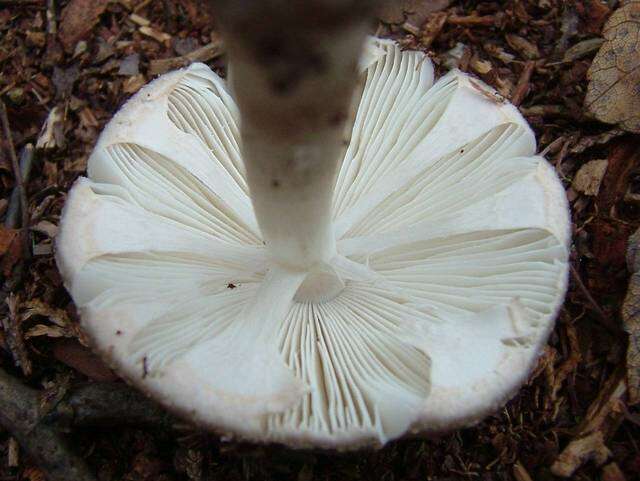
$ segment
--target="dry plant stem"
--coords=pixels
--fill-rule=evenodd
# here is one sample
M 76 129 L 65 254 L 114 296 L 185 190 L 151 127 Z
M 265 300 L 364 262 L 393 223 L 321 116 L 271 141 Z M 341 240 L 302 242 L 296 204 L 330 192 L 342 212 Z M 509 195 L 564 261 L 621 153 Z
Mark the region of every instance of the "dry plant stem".
M 67 448 L 65 440 L 61 437 L 57 430 L 40 422 L 40 415 L 39 410 L 40 400 L 37 392 L 23 385 L 0 369 L 0 424 L 14 436 L 29 456 L 47 475 L 49 481 L 92 481 L 96 480 L 80 457 L 73 453 Z
M 9 147 L 9 152 L 16 184 L 19 194 L 21 213 L 21 227 L 27 227 L 29 219 L 27 208 L 27 198 L 22 175 L 14 145 L 8 118 L 5 103 L 0 100 L 0 118 L 2 125 L 4 135 Z
M 22 211 L 21 204 L 21 191 L 19 186 L 15 186 L 10 197 L 7 213 L 5 219 L 4 226 L 8 228 L 16 228 L 19 217 Z M 20 156 L 19 168 L 23 185 L 27 184 L 29 179 L 34 157 L 34 149 L 32 144 L 27 144 L 23 149 Z
M 243 158 L 257 220 L 272 258 L 283 265 L 297 269 L 307 269 L 335 255 L 335 240 L 331 222 L 331 202 L 339 158 L 344 148 L 344 128 L 352 93 L 357 77 L 357 63 L 368 28 L 369 15 L 375 2 L 359 0 L 252 1 L 209 0 L 228 48 L 231 67 L 230 82 L 242 116 Z

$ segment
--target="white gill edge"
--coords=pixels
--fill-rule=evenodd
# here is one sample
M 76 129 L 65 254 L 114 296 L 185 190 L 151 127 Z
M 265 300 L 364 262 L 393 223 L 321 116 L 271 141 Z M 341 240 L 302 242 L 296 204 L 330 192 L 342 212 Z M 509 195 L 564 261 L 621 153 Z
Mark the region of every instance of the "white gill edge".
M 97 145 L 89 160 L 88 176 L 98 182 L 112 182 L 119 174 L 114 169 L 111 156 L 108 151 L 108 147 L 121 143 L 138 145 L 163 156 L 187 170 L 206 186 L 216 196 L 229 206 L 254 233 L 259 232 L 249 197 L 227 169 L 214 158 L 220 153 L 212 152 L 203 140 L 194 134 L 185 132 L 177 127 L 168 117 L 169 97 L 181 83 L 186 82 L 198 89 L 202 89 L 201 95 L 211 95 L 206 89 L 206 82 L 211 82 L 219 92 L 225 92 L 224 82 L 204 64 L 193 64 L 187 68 L 164 75 L 153 81 L 138 92 L 122 107 L 109 123 L 99 138 Z M 216 106 L 221 109 L 229 109 L 233 104 L 229 97 Z M 189 82 L 190 75 L 202 78 L 204 83 Z M 194 111 L 194 122 L 198 121 Z M 237 114 L 227 113 L 232 116 Z
M 397 135 L 387 131 L 370 131 L 356 123 L 352 137 L 352 144 L 367 146 L 371 136 L 383 136 L 388 144 L 379 148 L 378 161 L 359 167 L 357 172 L 347 173 L 355 169 L 349 162 L 358 156 L 351 153 L 355 148 L 348 151 L 339 176 L 335 201 L 338 214 L 335 228 L 338 239 L 346 234 L 351 227 L 362 220 L 371 210 L 388 196 L 412 180 L 425 166 L 446 155 L 456 151 L 500 125 L 514 123 L 523 129 L 523 143 L 522 156 L 534 155 L 535 149 L 535 139 L 531 130 L 515 107 L 509 104 L 499 105 L 491 96 L 492 90 L 480 81 L 469 77 L 459 71 L 451 71 L 424 94 L 420 104 L 406 106 L 411 110 L 410 123 L 402 128 L 394 126 L 404 137 L 418 129 L 421 135 L 410 141 L 396 143 Z M 358 199 L 346 200 L 348 191 L 359 191 Z M 439 104 L 441 112 L 437 118 L 429 120 L 434 111 L 434 106 Z M 394 160 L 393 170 L 379 167 Z M 365 87 L 361 108 L 367 97 L 367 87 Z M 385 152 L 394 154 L 394 159 L 386 159 Z M 376 124 L 376 128 L 380 128 L 385 124 Z M 368 169 L 377 169 L 372 173 L 368 173 Z M 401 152 L 400 159 L 395 158 Z M 364 128 L 363 133 L 358 131 Z
M 361 221 L 350 228 L 344 237 L 359 237 L 369 234 L 406 230 L 416 223 L 421 223 L 451 214 L 471 204 L 478 203 L 489 197 L 494 196 L 511 184 L 518 181 L 537 166 L 537 158 L 516 157 L 526 152 L 525 131 L 515 124 L 502 124 L 458 150 L 434 160 L 416 171 L 412 172 L 413 178 L 388 195 L 365 217 Z M 395 179 L 404 182 L 406 177 L 400 176 Z M 362 204 L 362 208 L 370 208 L 370 205 Z
M 81 295 L 82 285 L 76 285 L 75 278 L 78 273 L 90 260 L 109 254 L 144 252 L 162 252 L 192 254 L 222 259 L 235 259 L 243 257 L 246 264 L 256 266 L 256 271 L 265 265 L 266 258 L 263 247 L 253 246 L 240 246 L 221 241 L 198 230 L 152 213 L 132 203 L 122 200 L 122 189 L 109 185 L 96 184 L 84 178 L 80 178 L 69 193 L 62 217 L 60 233 L 56 241 L 56 258 L 66 284 L 75 298 L 84 299 L 84 295 Z M 114 191 L 118 196 L 108 194 Z
M 544 159 L 539 158 L 535 168 L 522 179 L 493 196 L 443 217 L 435 217 L 424 222 L 419 222 L 401 232 L 394 232 L 342 239 L 338 243 L 338 251 L 345 256 L 366 256 L 378 251 L 398 245 L 423 240 L 441 238 L 476 231 L 492 231 L 537 228 L 550 231 L 567 250 L 570 238 L 568 230 L 569 218 L 566 198 L 553 169 Z M 543 199 L 539 204 L 532 204 L 531 199 Z
M 397 46 L 390 41 L 379 45 L 384 54 L 379 56 L 374 63 L 370 63 L 364 79 L 364 85 L 360 97 L 350 137 L 350 142 L 339 172 L 334 199 L 334 214 L 339 215 L 353 200 L 353 196 L 358 194 L 358 188 L 365 183 L 363 177 L 379 176 L 385 171 L 393 167 L 393 162 L 402 160 L 405 154 L 425 129 L 424 115 L 420 115 L 428 106 L 422 101 L 433 84 L 434 76 L 432 63 L 420 52 L 407 52 L 401 53 Z M 356 178 L 362 181 L 353 183 Z M 398 139 L 392 142 L 388 138 Z

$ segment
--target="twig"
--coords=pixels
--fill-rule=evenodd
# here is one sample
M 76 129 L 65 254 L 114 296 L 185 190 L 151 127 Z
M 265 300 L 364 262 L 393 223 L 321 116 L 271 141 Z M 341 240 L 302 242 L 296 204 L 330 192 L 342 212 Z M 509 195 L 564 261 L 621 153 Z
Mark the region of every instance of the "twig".
M 25 386 L 0 369 L 0 424 L 14 436 L 26 452 L 47 475 L 50 481 L 96 481 L 83 460 L 68 448 L 65 441 L 56 429 L 40 421 L 40 399 L 37 392 Z
M 168 429 L 174 428 L 177 423 L 176 419 L 141 393 L 122 383 L 112 383 L 91 383 L 74 388 L 45 416 L 44 421 L 62 428 L 125 425 L 145 425 Z
M 213 59 L 223 54 L 224 50 L 223 45 L 221 41 L 214 41 L 183 56 L 154 60 L 150 62 L 148 71 L 149 75 L 157 75 L 174 69 L 183 67 L 193 62 L 205 62 Z
M 606 314 L 592 296 L 584 284 L 579 274 L 573 265 L 570 265 L 571 274 L 577 286 L 597 314 L 597 317 L 601 325 L 613 333 L 616 334 L 620 332 L 620 328 L 614 325 L 609 319 Z
M 6 109 L 4 102 L 0 101 L 0 117 L 4 134 L 7 141 L 13 171 L 19 193 L 21 212 L 21 227 L 23 228 L 28 227 L 29 219 L 27 208 L 28 208 L 26 193 L 20 168 L 13 140 Z
M 7 213 L 5 218 L 4 225 L 7 228 L 16 228 L 18 221 L 18 217 L 22 210 L 21 207 L 20 190 L 17 185 L 13 190 L 10 198 Z M 20 156 L 19 168 L 22 178 L 23 184 L 27 184 L 30 176 L 34 155 L 34 149 L 32 144 L 27 144 L 23 149 Z

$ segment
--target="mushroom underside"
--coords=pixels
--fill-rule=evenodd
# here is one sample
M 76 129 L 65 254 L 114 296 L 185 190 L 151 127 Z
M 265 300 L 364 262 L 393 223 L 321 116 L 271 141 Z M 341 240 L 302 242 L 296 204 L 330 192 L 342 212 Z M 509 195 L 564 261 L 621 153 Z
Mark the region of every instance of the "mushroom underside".
M 400 50 L 393 42 L 371 39 L 364 60 L 361 96 L 333 196 L 336 255 L 305 272 L 273 263 L 255 220 L 241 156 L 238 111 L 222 80 L 201 63 L 161 77 L 136 94 L 108 124 L 89 161 L 88 178 L 79 179 L 68 196 L 57 244 L 57 262 L 94 344 L 123 375 L 169 407 L 221 431 L 254 440 L 337 447 L 386 442 L 409 431 L 441 431 L 474 422 L 504 403 L 526 378 L 545 343 L 566 290 L 569 221 L 565 195 L 555 172 L 535 151 L 534 135 L 515 108 L 496 99 L 487 86 L 455 70 L 434 83 L 433 67 L 424 54 Z

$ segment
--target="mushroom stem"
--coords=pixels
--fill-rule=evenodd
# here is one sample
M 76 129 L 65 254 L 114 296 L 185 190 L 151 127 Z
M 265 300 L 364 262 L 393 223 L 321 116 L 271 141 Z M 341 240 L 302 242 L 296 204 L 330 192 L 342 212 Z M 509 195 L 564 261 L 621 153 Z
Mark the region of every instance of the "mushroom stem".
M 241 113 L 243 154 L 251 196 L 258 222 L 271 256 L 274 260 L 290 268 L 306 270 L 335 256 L 335 237 L 332 225 L 331 205 L 338 164 L 345 147 L 344 133 L 350 101 L 357 77 L 357 63 L 367 31 L 367 20 L 375 2 L 360 0 L 250 1 L 209 0 L 217 16 L 222 33 L 226 40 L 231 68 L 230 84 Z

